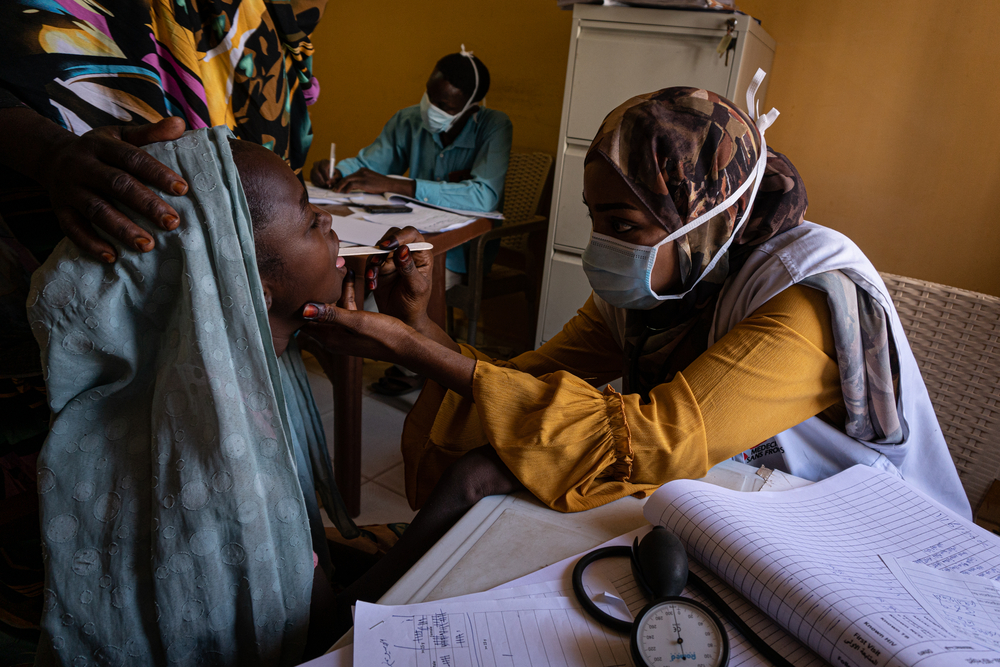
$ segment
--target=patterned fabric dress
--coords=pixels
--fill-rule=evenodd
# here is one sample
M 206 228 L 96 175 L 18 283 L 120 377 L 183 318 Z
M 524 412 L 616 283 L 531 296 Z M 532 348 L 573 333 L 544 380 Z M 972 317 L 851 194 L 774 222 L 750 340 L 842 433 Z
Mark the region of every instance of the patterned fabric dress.
M 310 71 L 313 48 L 308 38 L 321 18 L 327 0 L 10 0 L 0 3 L 0 108 L 25 105 L 76 134 L 107 125 L 144 125 L 172 115 L 184 118 L 189 130 L 226 124 L 241 138 L 265 145 L 279 155 L 299 174 L 313 137 L 307 108 L 318 96 L 319 84 Z M 37 347 L 27 329 L 24 308 L 28 277 L 62 237 L 44 190 L 17 175 L 5 176 L 0 187 L 0 350 L 0 414 L 10 415 L 0 432 L 0 463 L 3 484 L 0 494 L 0 665 L 16 652 L 7 644 L 12 629 L 36 628 L 41 608 L 41 565 L 37 533 L 37 492 L 31 470 L 48 426 L 48 412 Z
M 183 116 L 190 130 L 226 124 L 241 138 L 265 145 L 284 158 L 297 173 L 302 168 L 312 137 L 306 106 L 315 99 L 319 87 L 311 72 L 312 45 L 308 37 L 322 16 L 325 0 L 12 0 L 0 4 L 0 87 L 31 108 L 77 134 L 106 125 L 145 125 L 169 116 Z

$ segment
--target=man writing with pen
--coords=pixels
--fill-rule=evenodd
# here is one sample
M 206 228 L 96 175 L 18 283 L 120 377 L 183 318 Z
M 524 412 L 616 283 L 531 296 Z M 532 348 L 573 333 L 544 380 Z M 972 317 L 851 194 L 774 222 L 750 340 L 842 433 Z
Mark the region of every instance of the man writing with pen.
M 388 122 L 374 143 L 360 151 L 357 157 L 337 162 L 331 175 L 329 159 L 314 163 L 311 173 L 312 184 L 341 192 L 360 191 L 378 194 L 399 193 L 433 205 L 463 210 L 488 212 L 500 210 L 512 139 L 512 125 L 507 115 L 499 111 L 485 108 L 482 102 L 490 87 L 490 76 L 486 66 L 463 46 L 461 52 L 447 55 L 437 62 L 426 84 L 426 91 L 419 104 L 399 110 Z M 383 394 L 398 395 L 419 389 L 424 379 L 393 366 L 371 389 Z M 467 272 L 466 261 L 469 243 L 448 251 L 446 258 L 446 289 L 461 282 Z M 486 246 L 484 259 L 487 267 L 491 265 L 500 247 L 497 239 Z M 397 178 L 408 172 L 409 178 Z
M 388 121 L 379 137 L 355 157 L 339 161 L 330 177 L 328 159 L 314 163 L 310 176 L 313 184 L 340 192 L 360 191 L 379 194 L 389 192 L 402 194 L 430 204 L 471 211 L 496 211 L 501 207 L 512 137 L 512 124 L 504 112 L 484 108 L 481 103 L 490 88 L 490 75 L 484 64 L 463 46 L 462 52 L 448 55 L 438 61 L 426 84 L 426 91 L 419 104 L 400 110 Z M 446 265 L 449 271 L 449 286 L 458 282 L 466 271 L 465 250 L 460 247 L 448 252 Z M 408 172 L 409 179 L 392 178 Z M 487 248 L 487 264 L 493 259 Z

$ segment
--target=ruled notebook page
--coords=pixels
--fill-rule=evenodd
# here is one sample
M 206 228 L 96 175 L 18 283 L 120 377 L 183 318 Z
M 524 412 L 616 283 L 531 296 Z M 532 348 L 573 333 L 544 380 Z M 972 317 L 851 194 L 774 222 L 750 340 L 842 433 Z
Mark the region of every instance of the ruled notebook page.
M 856 466 L 829 479 L 798 489 L 776 493 L 741 493 L 686 479 L 666 484 L 648 500 L 643 513 L 651 523 L 665 526 L 684 542 L 690 556 L 708 568 L 831 664 L 857 667 L 911 665 L 951 667 L 960 664 L 1000 664 L 1000 649 L 942 627 L 914 598 L 882 562 L 880 555 L 1000 581 L 1000 539 L 939 505 L 905 484 L 901 479 L 863 466 Z

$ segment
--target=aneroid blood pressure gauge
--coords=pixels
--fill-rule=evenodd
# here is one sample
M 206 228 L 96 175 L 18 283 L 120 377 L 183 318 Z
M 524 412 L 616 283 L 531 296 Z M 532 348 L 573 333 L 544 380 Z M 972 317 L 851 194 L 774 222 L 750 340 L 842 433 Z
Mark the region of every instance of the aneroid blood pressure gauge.
M 631 635 L 631 650 L 634 663 L 639 667 L 649 667 L 681 664 L 687 667 L 722 667 L 728 664 L 729 656 L 728 636 L 722 623 L 712 611 L 695 600 L 675 596 L 655 600 L 640 611 L 632 626 Z
M 661 667 L 667 665 L 683 665 L 687 667 L 725 667 L 729 661 L 729 639 L 724 625 L 708 607 L 692 599 L 680 597 L 689 577 L 686 553 L 679 539 L 658 525 L 640 541 L 636 539 L 633 547 L 608 547 L 590 552 L 581 558 L 573 571 L 573 586 L 580 603 L 596 620 L 613 629 L 630 633 L 632 658 L 637 667 Z M 640 611 L 635 620 L 630 622 L 614 617 L 600 609 L 589 598 L 583 586 L 583 571 L 593 561 L 612 556 L 630 557 L 636 584 L 653 600 Z
M 622 546 L 606 547 L 590 552 L 581 558 L 573 571 L 573 587 L 579 602 L 593 618 L 606 626 L 631 635 L 631 651 L 636 667 L 659 667 L 667 665 L 681 665 L 685 667 L 725 667 L 729 661 L 729 638 L 725 627 L 716 614 L 701 602 L 679 596 L 688 582 L 697 588 L 707 601 L 722 612 L 728 620 L 759 653 L 776 667 L 794 667 L 753 631 L 710 586 L 688 570 L 687 556 L 680 540 L 661 526 L 656 526 L 640 541 L 636 539 L 632 548 Z M 603 612 L 588 596 L 583 586 L 583 574 L 586 567 L 597 559 L 621 555 L 630 558 L 634 577 L 638 586 L 653 601 L 641 610 L 634 621 L 626 621 Z

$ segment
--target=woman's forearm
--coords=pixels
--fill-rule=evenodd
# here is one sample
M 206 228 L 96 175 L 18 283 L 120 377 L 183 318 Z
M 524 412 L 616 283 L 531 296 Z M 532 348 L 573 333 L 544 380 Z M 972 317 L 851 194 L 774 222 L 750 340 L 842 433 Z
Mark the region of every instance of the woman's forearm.
M 445 335 L 437 325 L 432 327 L 441 333 L 450 345 L 446 345 L 430 335 L 417 331 L 399 347 L 397 363 L 428 378 L 468 399 L 473 399 L 473 383 L 476 361 L 460 354 L 458 345 Z
M 437 324 L 424 312 L 421 317 L 415 321 L 409 323 L 412 328 L 427 338 L 452 351 L 458 353 L 462 352 L 460 346 Z

